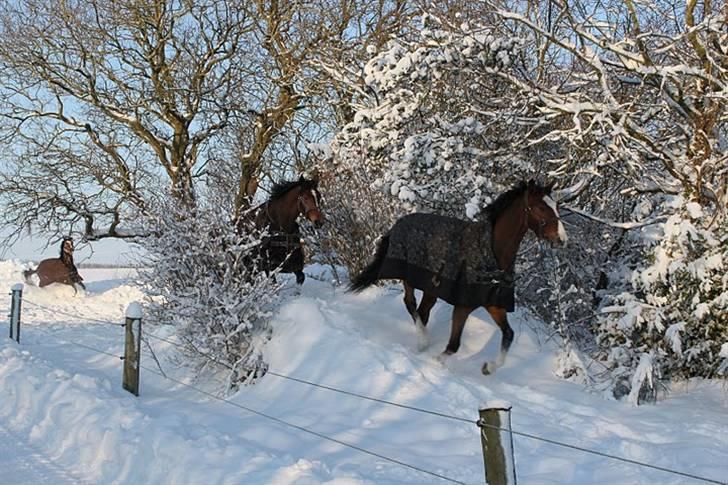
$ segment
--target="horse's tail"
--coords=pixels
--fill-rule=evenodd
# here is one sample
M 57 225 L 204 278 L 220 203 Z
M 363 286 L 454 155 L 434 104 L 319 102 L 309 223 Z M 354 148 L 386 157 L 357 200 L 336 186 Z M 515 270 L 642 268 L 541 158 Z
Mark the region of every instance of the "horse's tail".
M 23 276 L 27 284 L 33 284 L 32 280 L 30 279 L 32 275 L 36 273 L 38 269 L 34 270 L 31 269 L 23 271 Z
M 360 292 L 371 285 L 376 282 L 379 276 L 380 270 L 386 256 L 389 245 L 389 234 L 382 236 L 374 258 L 372 262 L 364 268 L 358 276 L 354 278 L 347 291 L 354 292 Z

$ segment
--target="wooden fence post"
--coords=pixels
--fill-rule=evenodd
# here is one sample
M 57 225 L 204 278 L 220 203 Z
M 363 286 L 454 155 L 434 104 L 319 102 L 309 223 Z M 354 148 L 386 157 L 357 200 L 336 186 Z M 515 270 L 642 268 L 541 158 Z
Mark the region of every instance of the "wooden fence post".
M 128 305 L 125 315 L 125 345 L 123 375 L 123 388 L 134 394 L 135 396 L 139 396 L 140 352 L 142 317 L 142 312 L 141 307 L 138 302 L 133 302 Z
M 511 428 L 510 414 L 511 406 L 508 402 L 486 402 L 480 407 L 478 425 L 481 432 L 481 440 L 483 451 L 485 470 L 485 477 L 487 485 L 517 485 Z
M 11 308 L 9 317 L 10 321 L 10 326 L 9 337 L 19 343 L 20 337 L 21 304 L 22 300 L 23 284 L 17 283 L 11 289 Z

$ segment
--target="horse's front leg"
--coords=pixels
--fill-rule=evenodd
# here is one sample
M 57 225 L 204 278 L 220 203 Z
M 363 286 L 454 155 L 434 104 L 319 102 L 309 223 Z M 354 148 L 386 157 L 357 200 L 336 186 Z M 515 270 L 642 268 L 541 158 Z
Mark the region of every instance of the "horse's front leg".
M 457 352 L 460 346 L 462 333 L 464 329 L 466 321 L 471 312 L 475 309 L 475 307 L 463 306 L 455 306 L 453 309 L 452 319 L 451 334 L 448 344 L 445 350 L 441 355 L 441 360 Z
M 305 273 L 302 271 L 295 271 L 294 273 L 296 277 L 296 282 L 298 285 L 302 285 L 304 283 L 305 279 Z
M 506 310 L 500 307 L 492 306 L 485 306 L 486 309 L 500 329 L 502 333 L 501 348 L 498 356 L 496 360 L 492 362 L 486 362 L 482 368 L 483 375 L 488 375 L 493 373 L 505 363 L 506 356 L 514 337 L 514 333 L 508 322 Z

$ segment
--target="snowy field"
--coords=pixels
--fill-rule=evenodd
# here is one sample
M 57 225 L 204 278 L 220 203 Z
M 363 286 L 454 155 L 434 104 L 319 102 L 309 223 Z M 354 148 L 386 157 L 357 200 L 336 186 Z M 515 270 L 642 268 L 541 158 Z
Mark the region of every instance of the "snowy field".
M 86 483 L 99 484 L 426 484 L 446 481 L 295 429 L 212 398 L 142 369 L 139 399 L 121 389 L 122 328 L 101 321 L 121 322 L 126 305 L 142 296 L 129 280 L 129 269 L 82 269 L 89 291 L 75 296 L 69 287 L 26 288 L 20 346 L 7 339 L 7 325 L 0 340 L 0 473 L 2 484 Z M 414 327 L 404 309 L 399 288 L 373 289 L 359 295 L 349 295 L 309 276 L 300 296 L 286 289 L 285 302 L 273 322 L 274 337 L 265 352 L 272 371 L 353 392 L 474 420 L 480 403 L 491 399 L 512 402 L 514 430 L 724 482 L 728 482 L 728 392 L 722 383 L 694 381 L 675 389 L 660 403 L 637 407 L 610 399 L 553 376 L 556 347 L 519 311 L 510 317 L 517 336 L 505 366 L 492 376 L 481 376 L 480 366 L 496 354 L 501 336 L 482 309 L 469 318 L 460 352 L 442 366 L 436 359 L 448 337 L 450 306 L 439 302 L 431 321 L 431 348 L 417 354 Z M 229 398 L 232 402 L 356 446 L 467 484 L 483 483 L 483 463 L 477 426 L 345 395 L 268 374 L 256 386 L 245 388 Z M 687 484 L 699 481 L 521 437 L 514 439 L 519 484 Z M 150 339 L 164 370 L 173 378 L 216 394 L 223 383 L 207 370 L 196 381 L 173 344 Z M 20 264 L 0 261 L 0 283 L 7 289 L 19 280 Z M 172 330 L 147 322 L 144 331 L 173 340 Z M 145 350 L 142 365 L 157 369 Z M 9 308 L 8 291 L 2 291 L 2 306 Z

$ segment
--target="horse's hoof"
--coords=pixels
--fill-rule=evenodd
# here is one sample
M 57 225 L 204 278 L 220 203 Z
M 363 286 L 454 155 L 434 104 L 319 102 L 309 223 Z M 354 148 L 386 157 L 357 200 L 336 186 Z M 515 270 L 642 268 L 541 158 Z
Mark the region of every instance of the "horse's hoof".
M 436 359 L 439 363 L 444 365 L 449 357 L 454 353 L 446 350 L 444 351 L 438 355 Z
M 485 363 L 482 368 L 482 371 L 483 375 L 490 375 L 494 372 L 489 369 L 489 364 L 487 363 Z

